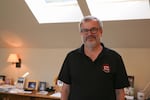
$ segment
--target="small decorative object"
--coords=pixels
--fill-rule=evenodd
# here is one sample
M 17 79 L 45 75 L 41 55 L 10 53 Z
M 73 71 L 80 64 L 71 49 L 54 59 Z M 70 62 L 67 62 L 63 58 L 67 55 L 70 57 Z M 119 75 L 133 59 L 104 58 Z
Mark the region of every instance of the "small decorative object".
M 138 92 L 137 93 L 137 99 L 140 100 L 145 100 L 145 97 L 144 92 L 140 91 Z
M 137 96 L 138 100 L 148 100 L 150 95 L 150 82 L 148 82 L 144 88 L 144 89 L 141 90 L 137 92 Z
M 46 82 L 39 82 L 39 89 L 37 90 L 41 91 L 45 91 L 46 89 Z
M 24 88 L 25 78 L 24 77 L 20 77 L 17 79 L 16 88 L 23 89 Z
M 0 76 L 0 80 L 5 81 L 5 77 L 7 76 L 1 75 Z
M 130 85 L 129 87 L 124 88 L 125 94 L 126 99 L 129 100 L 131 100 L 129 99 L 133 100 L 134 98 L 134 76 L 128 76 L 128 80 Z M 132 98 L 133 99 L 131 99 L 131 98 Z
M 59 80 L 57 80 L 55 87 L 55 91 L 60 92 L 61 92 L 63 84 L 63 82 Z
M 5 76 L 4 75 L 0 75 L 0 85 L 4 84 L 5 78 Z
M 12 85 L 13 84 L 12 79 L 11 79 L 7 77 L 5 79 L 5 84 Z
M 38 86 L 38 81 L 34 80 L 27 80 L 26 89 L 29 90 L 37 90 Z
M 134 87 L 134 76 L 128 76 L 128 80 L 129 80 L 130 87 Z

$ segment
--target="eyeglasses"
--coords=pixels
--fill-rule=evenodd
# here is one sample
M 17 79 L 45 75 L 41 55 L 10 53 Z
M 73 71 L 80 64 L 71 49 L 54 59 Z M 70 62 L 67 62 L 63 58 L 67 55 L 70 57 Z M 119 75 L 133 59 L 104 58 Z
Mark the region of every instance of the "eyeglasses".
M 89 31 L 94 34 L 97 33 L 99 28 L 94 27 L 90 29 L 83 29 L 85 28 L 81 29 L 81 31 L 79 32 L 85 33 L 85 34 L 89 32 L 87 31 Z

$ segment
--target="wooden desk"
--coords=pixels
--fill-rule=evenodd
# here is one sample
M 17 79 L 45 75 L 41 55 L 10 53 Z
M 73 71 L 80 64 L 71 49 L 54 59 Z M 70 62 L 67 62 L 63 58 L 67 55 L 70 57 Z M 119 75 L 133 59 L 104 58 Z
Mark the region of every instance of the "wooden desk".
M 50 97 L 50 96 L 53 92 L 48 93 L 47 95 L 37 94 L 36 90 L 35 92 L 34 90 L 33 92 L 29 94 L 30 93 L 12 93 L 4 92 L 0 92 L 0 100 L 60 100 L 60 98 Z

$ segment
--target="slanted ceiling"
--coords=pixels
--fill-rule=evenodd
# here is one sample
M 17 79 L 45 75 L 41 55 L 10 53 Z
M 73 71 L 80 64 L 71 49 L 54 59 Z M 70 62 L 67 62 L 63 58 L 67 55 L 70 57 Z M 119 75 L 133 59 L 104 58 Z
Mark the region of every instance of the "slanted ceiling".
M 81 45 L 80 35 L 78 31 L 78 23 L 67 23 L 39 24 L 27 6 L 24 0 L 0 0 L 0 48 L 17 48 L 15 47 L 24 48 L 75 48 Z M 104 22 L 104 29 L 102 41 L 104 42 L 107 47 L 116 48 L 149 48 L 150 46 L 150 22 L 149 18 L 144 20 L 139 20 L 117 21 L 112 21 Z M 86 15 L 90 14 L 88 10 L 86 5 L 85 0 L 79 0 L 79 2 L 78 2 L 81 7 L 83 14 Z

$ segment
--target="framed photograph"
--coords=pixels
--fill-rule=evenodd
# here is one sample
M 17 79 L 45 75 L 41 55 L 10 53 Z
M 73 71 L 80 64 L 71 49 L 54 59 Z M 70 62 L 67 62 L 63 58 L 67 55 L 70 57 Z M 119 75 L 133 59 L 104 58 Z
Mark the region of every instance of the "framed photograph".
M 0 80 L 5 81 L 5 76 L 4 75 L 0 75 Z
M 134 76 L 128 76 L 128 80 L 130 85 L 130 87 L 134 87 Z
M 16 88 L 23 89 L 24 88 L 25 78 L 24 77 L 20 77 L 17 79 Z
M 124 88 L 125 94 L 127 96 L 134 96 L 134 76 L 128 76 L 128 80 L 130 85 L 129 87 Z
M 34 80 L 27 80 L 26 89 L 29 90 L 37 90 L 38 86 L 38 81 Z
M 0 75 L 0 85 L 4 84 L 5 82 L 5 76 L 4 75 Z
M 38 90 L 41 91 L 45 91 L 46 89 L 46 82 L 39 82 L 39 86 Z

